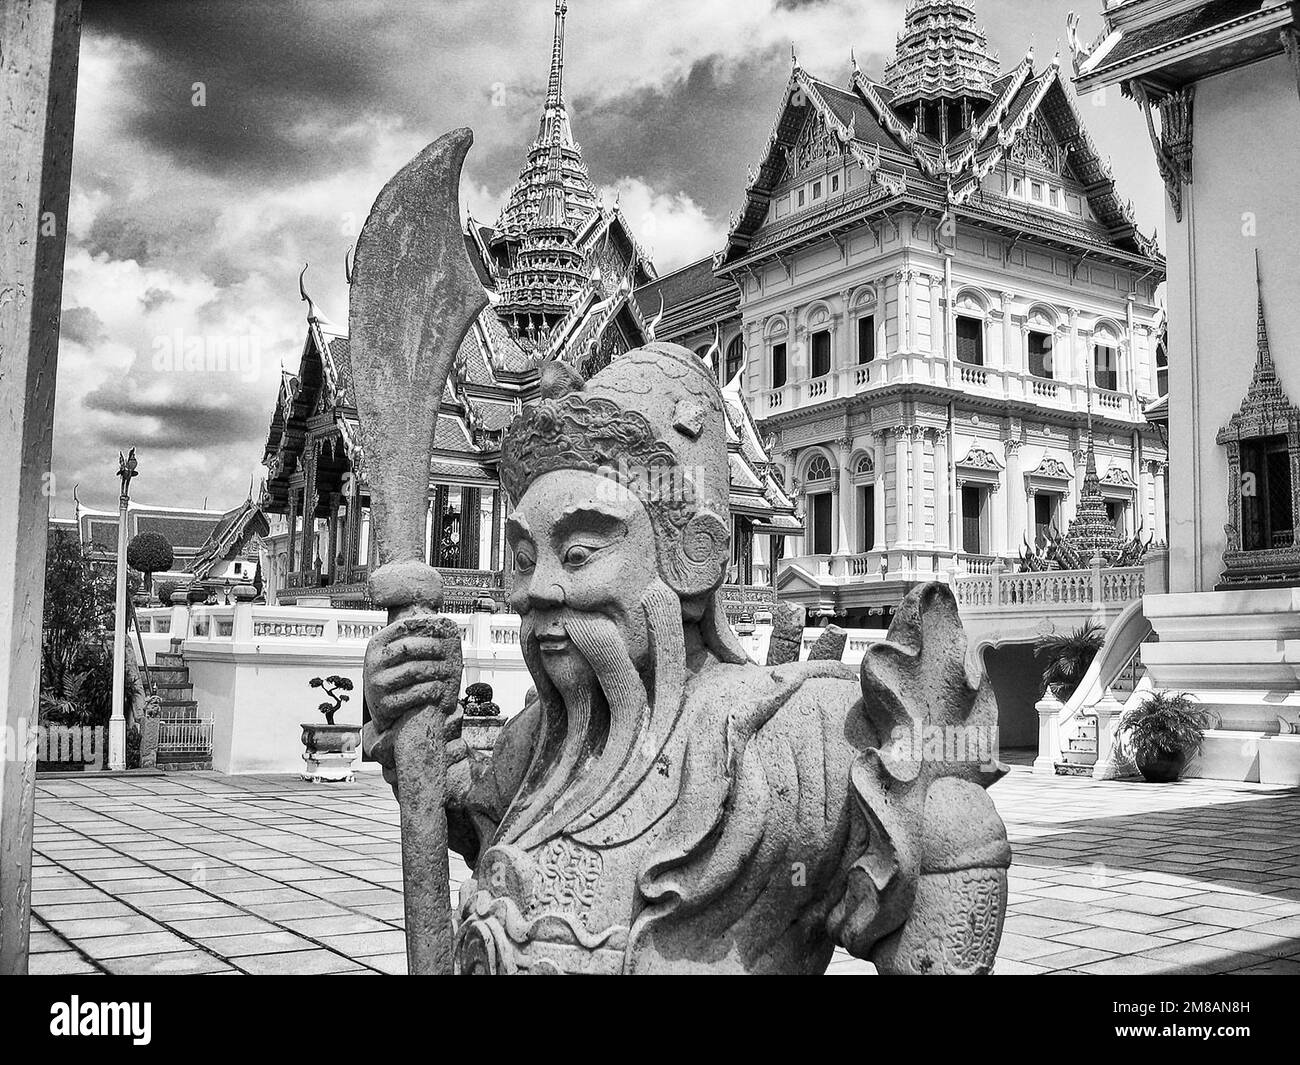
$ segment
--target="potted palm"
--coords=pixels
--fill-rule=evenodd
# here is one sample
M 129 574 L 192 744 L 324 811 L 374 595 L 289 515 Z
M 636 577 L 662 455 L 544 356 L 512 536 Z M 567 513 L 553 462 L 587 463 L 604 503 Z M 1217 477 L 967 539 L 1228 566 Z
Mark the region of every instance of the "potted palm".
M 1195 707 L 1193 697 L 1187 693 L 1152 691 L 1137 705 L 1128 710 L 1120 720 L 1119 729 L 1143 778 L 1149 782 L 1173 782 L 1178 780 L 1193 754 L 1199 751 L 1203 743 L 1207 717 L 1205 712 Z
M 336 724 L 334 718 L 350 697 L 347 693 L 353 690 L 353 682 L 347 677 L 333 675 L 326 677 L 314 677 L 309 682 L 310 687 L 322 690 L 327 700 L 319 704 L 318 709 L 325 719 L 324 723 L 302 723 L 302 739 L 305 749 L 303 757 L 306 767 L 302 774 L 303 779 L 314 781 L 349 781 L 353 779 L 353 766 L 360 747 L 361 725 Z
M 1043 672 L 1042 688 L 1044 695 L 1049 689 L 1057 699 L 1067 703 L 1082 682 L 1103 642 L 1104 630 L 1096 623 L 1089 623 L 1071 632 L 1043 635 L 1035 642 L 1035 658 L 1047 662 Z

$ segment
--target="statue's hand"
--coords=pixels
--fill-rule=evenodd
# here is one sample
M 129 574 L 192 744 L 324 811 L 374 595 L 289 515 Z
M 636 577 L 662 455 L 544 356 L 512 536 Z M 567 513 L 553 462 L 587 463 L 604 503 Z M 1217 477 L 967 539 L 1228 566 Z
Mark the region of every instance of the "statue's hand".
M 368 643 L 364 661 L 363 684 L 366 706 L 371 719 L 363 729 L 364 752 L 383 766 L 386 781 L 396 784 L 393 742 L 399 724 L 407 716 L 432 704 L 444 718 L 444 739 L 447 745 L 448 777 L 448 805 L 455 804 L 469 787 L 469 774 L 456 771 L 469 754 L 461 735 L 462 714 L 457 702 L 462 674 L 462 656 L 459 630 L 446 619 L 419 616 L 400 620 L 387 626 Z

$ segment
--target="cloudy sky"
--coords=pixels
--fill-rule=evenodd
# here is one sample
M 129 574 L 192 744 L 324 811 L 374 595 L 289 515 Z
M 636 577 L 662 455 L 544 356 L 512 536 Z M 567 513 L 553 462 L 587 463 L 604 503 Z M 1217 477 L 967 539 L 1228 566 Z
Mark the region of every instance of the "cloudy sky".
M 466 167 L 463 197 L 476 218 L 492 221 L 522 162 L 546 91 L 553 0 L 85 0 L 55 440 L 55 515 L 71 516 L 73 484 L 87 506 L 114 506 L 117 449 L 136 445 L 142 465 L 133 496 L 160 505 L 228 508 L 241 502 L 258 470 L 282 364 L 296 368 L 305 329 L 296 273 L 309 260 L 308 289 L 327 316 L 347 321 L 343 258 L 381 185 L 422 146 L 452 126 L 471 125 L 477 140 Z M 569 0 L 565 95 L 595 183 L 620 203 L 662 273 L 716 250 L 743 190 L 746 169 L 762 152 L 787 78 L 793 41 L 803 67 L 828 80 L 847 81 L 850 45 L 867 73 L 878 75 L 902 22 L 905 0 Z M 1117 96 L 1081 102 L 1081 112 L 1148 232 L 1164 219 L 1161 190 L 1139 111 Z M 977 9 L 1007 67 L 1035 45 L 1040 66 L 1064 43 L 1066 12 L 1079 6 L 1086 40 L 1100 32 L 1100 0 L 977 0 Z M 226 348 L 233 369 L 195 371 L 172 359 L 197 342 Z

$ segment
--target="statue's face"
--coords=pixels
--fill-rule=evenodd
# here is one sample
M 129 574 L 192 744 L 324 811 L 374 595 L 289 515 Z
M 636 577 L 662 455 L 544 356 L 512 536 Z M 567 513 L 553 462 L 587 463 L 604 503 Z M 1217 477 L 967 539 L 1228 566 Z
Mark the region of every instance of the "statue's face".
M 571 623 L 574 615 L 596 615 L 612 621 L 636 668 L 645 668 L 651 652 L 641 602 L 657 573 L 655 543 L 649 516 L 639 499 L 611 479 L 583 471 L 560 471 L 543 475 L 530 486 L 507 524 L 507 536 L 514 553 L 513 587 L 509 601 L 512 609 L 527 619 L 548 674 L 556 681 L 579 665 L 577 652 L 566 630 L 566 617 Z

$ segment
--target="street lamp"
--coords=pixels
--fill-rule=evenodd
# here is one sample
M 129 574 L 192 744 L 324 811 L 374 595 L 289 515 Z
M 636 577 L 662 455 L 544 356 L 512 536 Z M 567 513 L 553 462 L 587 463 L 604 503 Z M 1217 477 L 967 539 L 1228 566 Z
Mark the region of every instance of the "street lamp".
M 126 630 L 127 624 L 127 572 L 128 514 L 130 482 L 138 473 L 135 449 L 131 448 L 125 457 L 120 451 L 118 475 L 121 481 L 119 508 L 112 679 L 112 697 L 108 736 L 108 770 L 113 771 L 125 770 L 126 740 L 124 706 Z

